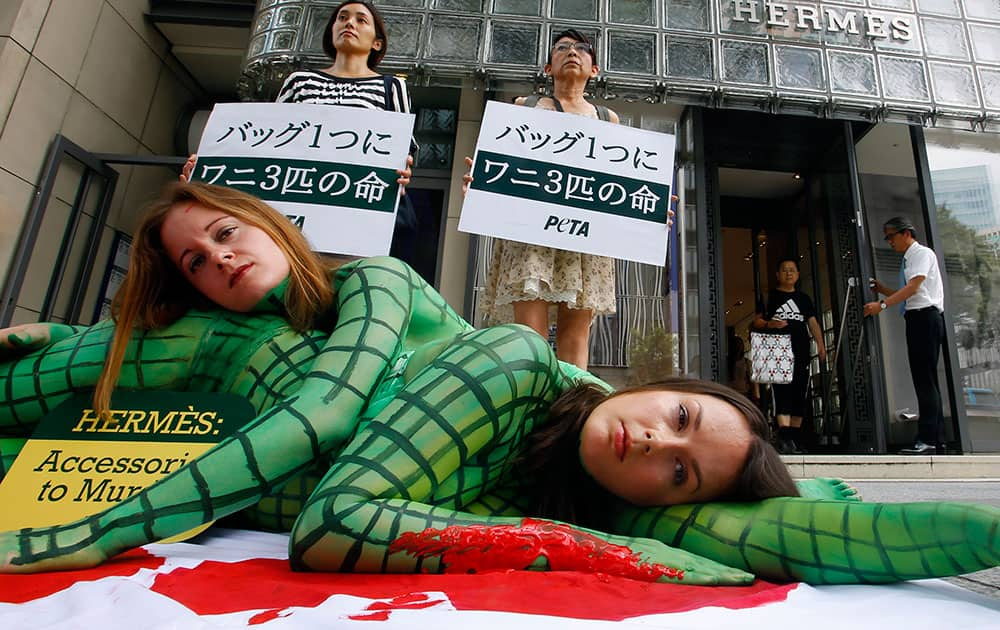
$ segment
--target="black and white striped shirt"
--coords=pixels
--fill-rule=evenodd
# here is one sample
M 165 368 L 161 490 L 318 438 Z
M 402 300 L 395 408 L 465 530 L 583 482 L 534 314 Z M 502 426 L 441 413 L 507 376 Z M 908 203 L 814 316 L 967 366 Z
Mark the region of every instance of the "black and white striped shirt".
M 276 102 L 283 103 L 305 103 L 339 105 L 400 112 L 406 113 L 410 112 L 410 101 L 405 82 L 401 77 L 389 77 L 388 94 L 386 80 L 381 76 L 357 78 L 339 78 L 317 70 L 295 71 L 287 77 L 277 97 Z

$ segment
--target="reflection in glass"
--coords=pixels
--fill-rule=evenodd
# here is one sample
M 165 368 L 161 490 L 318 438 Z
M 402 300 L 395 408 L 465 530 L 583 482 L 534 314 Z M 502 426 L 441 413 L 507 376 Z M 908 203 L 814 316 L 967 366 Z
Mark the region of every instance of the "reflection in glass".
M 670 0 L 662 3 L 664 10 L 664 27 L 670 29 L 704 31 L 711 31 L 709 19 L 711 14 L 707 0 Z
M 615 23 L 634 24 L 646 26 L 655 26 L 656 24 L 652 0 L 611 0 L 610 11 L 610 21 Z
M 921 13 L 933 13 L 951 16 L 960 17 L 961 13 L 958 4 L 958 0 L 917 0 L 917 7 Z
M 596 20 L 598 16 L 597 11 L 597 0 L 551 0 L 551 17 L 558 18 L 567 18 L 577 20 Z
M 972 43 L 972 47 L 976 61 L 995 64 L 1000 62 L 1000 27 L 989 26 L 974 24 L 969 24 L 969 31 Z
M 535 16 L 540 15 L 540 0 L 494 0 L 493 7 L 494 14 L 509 14 Z
M 647 35 L 638 34 L 632 35 L 611 31 L 608 36 L 608 69 L 614 71 L 656 74 L 655 61 L 655 36 L 651 34 Z
M 962 22 L 957 20 L 945 20 L 929 18 L 922 18 L 921 23 L 924 39 L 926 52 L 928 55 L 967 60 L 969 56 L 968 47 Z
M 714 79 L 712 47 L 712 40 L 706 38 L 701 39 L 666 36 L 666 75 L 676 77 L 710 80 Z
M 529 26 L 517 23 L 501 23 L 495 22 L 492 26 L 492 34 L 488 59 L 492 62 L 533 66 L 537 64 L 537 52 L 539 48 L 539 37 L 540 25 Z
M 479 43 L 482 24 L 480 20 L 432 16 L 428 41 L 427 57 L 437 59 L 454 59 L 458 60 L 478 57 L 479 51 Z
M 982 90 L 985 106 L 989 108 L 1000 109 L 1000 70 L 988 69 L 984 68 L 979 70 L 980 83 Z
M 386 53 L 387 57 L 412 57 L 417 55 L 422 30 L 422 16 L 418 15 L 396 16 L 386 24 L 390 45 Z
M 962 0 L 965 7 L 965 14 L 970 18 L 998 21 L 1000 21 L 1000 4 L 994 0 Z
M 883 87 L 886 98 L 902 100 L 911 100 L 928 101 L 930 97 L 923 62 L 919 60 L 883 57 L 880 61 L 882 73 Z
M 433 0 L 433 7 L 437 9 L 482 13 L 483 0 Z
M 767 48 L 765 44 L 761 44 L 733 41 L 721 41 L 722 46 L 723 78 L 728 81 L 743 83 L 769 84 L 769 77 L 767 59 Z
M 873 95 L 877 93 L 877 85 L 873 58 L 869 55 L 855 54 L 830 51 L 829 56 L 831 88 L 835 91 Z
M 974 107 L 979 105 L 971 68 L 958 65 L 930 62 L 930 70 L 936 101 L 940 103 Z
M 913 12 L 913 0 L 869 0 L 870 6 L 874 7 L 890 9 L 896 9 L 908 12 Z
M 925 133 L 928 160 L 937 213 L 937 247 L 943 257 L 948 278 L 946 304 L 951 314 L 969 430 L 977 450 L 992 450 L 1000 442 L 994 428 L 1000 417 L 1000 302 L 997 298 L 1000 294 L 1000 138 L 992 134 L 973 134 L 953 130 L 929 129 Z
M 775 46 L 777 85 L 781 87 L 787 87 L 809 89 L 820 89 L 824 88 L 823 64 L 819 49 L 783 46 Z

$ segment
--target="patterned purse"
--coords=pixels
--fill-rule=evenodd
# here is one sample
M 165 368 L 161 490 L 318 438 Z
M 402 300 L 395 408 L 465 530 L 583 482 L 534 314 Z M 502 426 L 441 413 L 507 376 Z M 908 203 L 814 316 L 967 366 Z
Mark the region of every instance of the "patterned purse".
M 781 333 L 769 333 L 750 331 L 751 357 L 751 380 L 757 383 L 772 384 L 787 384 L 793 380 L 794 360 L 790 335 Z

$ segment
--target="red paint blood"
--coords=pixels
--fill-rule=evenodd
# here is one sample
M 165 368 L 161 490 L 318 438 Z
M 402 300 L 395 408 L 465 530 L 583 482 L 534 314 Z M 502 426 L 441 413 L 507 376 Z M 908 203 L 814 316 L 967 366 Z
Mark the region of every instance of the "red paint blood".
M 613 621 L 646 615 L 682 612 L 708 606 L 743 609 L 785 600 L 795 584 L 779 585 L 758 581 L 749 586 L 719 587 L 644 582 L 600 574 L 573 572 L 500 571 L 483 575 L 376 575 L 291 572 L 285 560 L 255 559 L 236 562 L 204 561 L 194 568 L 178 568 L 157 576 L 149 590 L 171 599 L 200 615 L 257 611 L 250 621 L 255 625 L 293 613 L 295 607 L 318 607 L 335 593 L 375 600 L 363 614 L 370 620 L 385 619 L 392 610 L 379 608 L 395 604 L 408 607 L 431 601 L 427 593 L 444 593 L 455 609 L 494 611 Z M 164 560 L 139 550 L 121 555 L 102 566 L 89 570 L 31 575 L 0 575 L 0 601 L 19 603 L 51 595 L 77 582 L 96 581 L 104 577 L 133 575 L 141 568 L 158 569 Z
M 50 595 L 81 581 L 92 581 L 111 576 L 131 576 L 142 568 L 155 569 L 161 566 L 164 560 L 141 549 L 136 549 L 122 554 L 95 568 L 82 570 L 44 573 L 34 575 L 0 574 L 0 602 L 21 603 Z
M 428 608 L 447 601 L 440 599 L 430 599 L 426 593 L 412 593 L 395 597 L 388 601 L 374 601 L 366 607 L 366 611 L 375 611 L 367 613 L 361 613 L 349 616 L 351 620 L 374 621 L 386 621 L 389 617 L 389 613 L 395 610 L 411 610 Z
M 470 573 L 494 570 L 527 568 L 539 557 L 546 557 L 550 569 L 556 571 L 580 571 L 590 573 L 605 573 L 645 581 L 655 581 L 664 577 L 681 581 L 684 577 L 683 570 L 641 560 L 641 556 L 627 547 L 610 543 L 566 525 L 543 520 L 526 518 L 517 526 L 452 526 L 442 530 L 428 529 L 421 532 L 406 532 L 392 543 L 389 549 L 393 552 L 406 552 L 419 558 L 440 557 L 447 573 Z
M 248 621 L 248 625 L 259 625 L 281 617 L 282 608 L 276 608 L 267 610 L 252 616 Z
M 389 618 L 389 611 L 381 611 L 364 614 L 350 615 L 349 618 L 358 621 L 387 621 Z
M 503 571 L 483 575 L 343 574 L 291 572 L 285 560 L 256 559 L 232 563 L 206 561 L 191 569 L 179 568 L 157 577 L 151 590 L 174 600 L 201 615 L 222 614 L 249 610 L 279 611 L 294 607 L 317 607 L 336 593 L 377 600 L 372 606 L 395 600 L 426 599 L 426 593 L 444 592 L 457 610 L 484 610 L 614 621 L 646 615 L 687 611 L 709 606 L 742 609 L 785 600 L 795 584 L 779 585 L 758 581 L 749 586 L 729 587 L 699 586 L 643 582 L 606 575 L 570 572 Z M 385 616 L 391 611 L 371 610 L 370 615 Z M 225 585 L 225 594 L 219 592 L 219 584 Z

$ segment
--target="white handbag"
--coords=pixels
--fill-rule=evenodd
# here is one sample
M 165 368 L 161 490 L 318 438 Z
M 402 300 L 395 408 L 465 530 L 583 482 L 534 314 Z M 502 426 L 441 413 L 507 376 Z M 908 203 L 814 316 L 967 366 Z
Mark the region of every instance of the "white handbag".
M 791 335 L 782 333 L 768 333 L 751 331 L 750 335 L 751 355 L 751 380 L 757 383 L 772 384 L 787 384 L 793 380 L 794 366 L 794 355 L 792 350 Z

